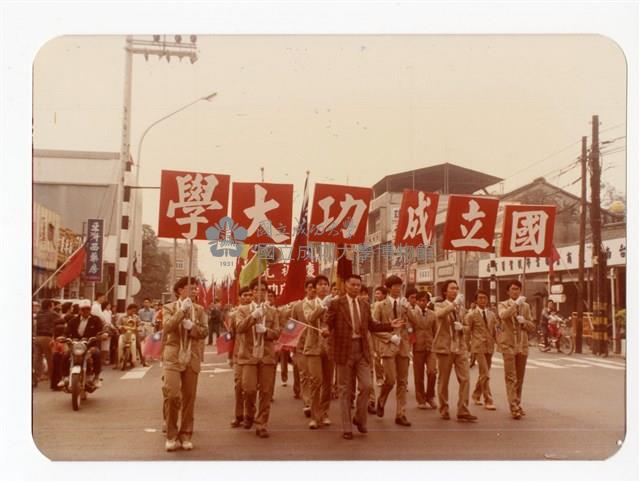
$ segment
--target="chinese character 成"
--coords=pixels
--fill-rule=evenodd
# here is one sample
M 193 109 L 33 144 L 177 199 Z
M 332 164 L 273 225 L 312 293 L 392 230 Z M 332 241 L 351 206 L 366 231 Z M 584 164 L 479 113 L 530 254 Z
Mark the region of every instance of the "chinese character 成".
M 408 220 L 407 227 L 403 236 L 403 240 L 410 238 L 415 238 L 418 233 L 422 239 L 422 244 L 426 245 L 429 244 L 429 239 L 426 231 L 426 227 L 428 220 L 428 214 L 426 210 L 431 204 L 431 199 L 425 196 L 424 192 L 419 192 L 418 197 L 418 205 L 416 208 L 408 207 Z

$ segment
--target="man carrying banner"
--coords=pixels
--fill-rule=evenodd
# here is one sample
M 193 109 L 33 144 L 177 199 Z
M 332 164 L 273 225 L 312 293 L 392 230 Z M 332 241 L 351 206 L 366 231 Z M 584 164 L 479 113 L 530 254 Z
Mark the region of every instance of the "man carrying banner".
M 242 365 L 238 363 L 238 353 L 240 345 L 238 340 L 239 336 L 237 330 L 239 321 L 251 316 L 251 303 L 252 293 L 249 287 L 242 287 L 239 292 L 239 301 L 240 305 L 235 309 L 231 315 L 228 330 L 228 334 L 233 338 L 234 342 L 233 348 L 230 354 L 230 361 L 234 371 L 234 389 L 235 405 L 234 418 L 230 425 L 233 428 L 239 428 L 245 421 L 245 401 L 242 386 Z
M 502 353 L 504 362 L 504 371 L 507 394 L 511 414 L 514 419 L 519 419 L 526 414 L 521 406 L 522 389 L 528 354 L 528 332 L 536 329 L 532 318 L 530 306 L 526 303 L 526 297 L 521 295 L 522 284 L 517 280 L 511 280 L 508 284 L 507 292 L 510 299 L 498 303 L 498 311 L 499 319 L 496 325 L 496 339 L 498 350 Z
M 396 385 L 396 412 L 395 423 L 402 426 L 410 426 L 411 424 L 406 417 L 405 412 L 408 382 L 409 356 L 411 348 L 409 341 L 409 331 L 410 325 L 403 323 L 402 328 L 395 329 L 393 333 L 376 334 L 380 342 L 379 347 L 384 369 L 384 380 L 376 406 L 376 412 L 379 417 L 384 417 L 384 407 L 391 391 Z M 402 302 L 400 296 L 402 285 L 402 281 L 400 277 L 393 275 L 385 279 L 385 285 L 388 291 L 389 295 L 386 299 L 376 305 L 373 316 L 374 320 L 383 323 L 388 323 L 394 320 L 407 321 L 406 307 Z
M 206 314 L 203 307 L 192 302 L 196 294 L 196 278 L 183 277 L 174 284 L 174 292 L 178 300 L 163 306 L 163 332 L 164 342 L 163 361 L 164 381 L 163 392 L 166 397 L 166 418 L 167 430 L 165 446 L 166 451 L 175 451 L 181 447 L 185 450 L 193 449 L 192 437 L 194 421 L 194 408 L 198 378 L 201 367 L 201 362 L 204 351 L 204 340 L 208 333 Z M 178 417 L 180 417 L 180 427 L 178 431 Z
M 345 278 L 346 295 L 341 297 L 327 300 L 328 311 L 323 328 L 323 336 L 329 337 L 329 351 L 337 367 L 339 392 L 343 433 L 343 438 L 349 440 L 353 439 L 352 422 L 361 433 L 367 433 L 367 404 L 370 388 L 370 370 L 371 356 L 366 338 L 368 331 L 379 332 L 390 332 L 403 326 L 405 321 L 396 318 L 390 323 L 376 323 L 373 319 L 368 305 L 358 298 L 361 282 L 360 275 L 352 274 Z M 351 395 L 350 390 L 353 378 L 357 379 L 359 390 L 356 405 L 355 417 L 351 419 Z
M 468 328 L 464 321 L 464 303 L 462 294 L 458 294 L 458 286 L 456 280 L 446 280 L 442 287 L 442 295 L 444 301 L 435 304 L 436 326 L 436 332 L 434 337 L 432 350 L 437 354 L 438 366 L 438 394 L 440 414 L 445 421 L 450 419 L 448 399 L 448 390 L 451 371 L 454 367 L 459 386 L 457 412 L 457 419 L 464 421 L 473 421 L 478 418 L 471 414 L 468 409 L 469 395 L 469 359 L 467 351 Z
M 250 284 L 254 297 L 254 301 L 258 306 L 247 316 L 239 316 L 237 323 L 236 331 L 239 336 L 238 362 L 242 367 L 242 387 L 245 399 L 244 422 L 245 429 L 251 429 L 255 419 L 256 426 L 256 435 L 262 438 L 269 437 L 267 427 L 274 387 L 277 361 L 275 353 L 275 343 L 279 336 L 280 330 L 277 312 L 274 308 L 265 304 L 267 288 L 265 284 L 257 279 Z M 256 399 L 259 393 L 259 404 L 256 418 Z

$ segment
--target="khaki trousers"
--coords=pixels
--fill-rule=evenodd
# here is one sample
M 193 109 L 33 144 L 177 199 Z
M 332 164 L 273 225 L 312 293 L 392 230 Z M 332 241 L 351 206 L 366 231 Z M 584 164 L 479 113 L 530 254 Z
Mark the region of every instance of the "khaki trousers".
M 413 363 L 414 379 L 416 400 L 419 405 L 426 404 L 427 400 L 435 398 L 435 387 L 437 375 L 437 362 L 435 354 L 429 351 L 419 351 L 413 353 Z M 427 374 L 426 392 L 425 389 L 425 370 Z
M 296 352 L 294 362 L 297 365 L 299 374 L 301 396 L 305 407 L 310 407 L 311 403 L 311 397 L 309 383 L 309 373 L 308 369 L 307 356 Z
M 374 354 L 376 355 L 373 355 L 373 368 L 375 372 L 375 376 L 376 380 L 382 380 L 384 377 L 384 370 L 383 366 L 382 359 L 378 354 Z
M 256 428 L 266 428 L 269 418 L 271 401 L 272 399 L 276 373 L 276 364 L 267 364 L 259 363 L 255 365 L 242 365 L 242 389 L 244 393 L 244 412 L 246 419 L 255 420 Z M 258 399 L 257 418 L 256 415 L 256 400 Z
M 184 371 L 170 370 L 164 369 L 164 381 L 163 392 L 166 397 L 166 407 L 167 439 L 174 440 L 177 436 L 183 441 L 190 440 L 193 432 L 194 418 L 194 408 L 197 388 L 198 374 L 188 366 Z M 178 418 L 180 415 L 180 427 L 178 431 Z
M 400 417 L 405 415 L 406 399 L 408 381 L 409 357 L 405 357 L 397 355 L 393 357 L 384 357 L 382 361 L 384 369 L 384 381 L 381 387 L 378 403 L 383 406 L 385 405 L 388 397 L 395 384 L 396 386 L 396 417 Z
M 242 388 L 242 365 L 235 363 L 234 366 L 234 384 L 235 406 L 235 410 L 234 412 L 235 418 L 239 419 L 244 417 L 244 396 Z
M 522 389 L 526 366 L 527 359 L 527 355 L 517 354 L 518 355 L 503 354 L 505 381 L 508 401 L 510 409 L 512 413 L 518 410 L 521 404 Z
M 358 389 L 355 418 L 362 426 L 366 427 L 367 419 L 367 406 L 370 388 L 371 376 L 370 367 L 363 354 L 362 344 L 362 338 L 353 339 L 351 351 L 348 360 L 346 364 L 336 364 L 338 381 L 338 389 L 341 414 L 342 427 L 344 432 L 352 432 L 352 420 L 351 413 L 353 378 L 357 379 Z
M 479 376 L 472 394 L 473 400 L 480 400 L 481 396 L 484 400 L 485 404 L 493 404 L 493 399 L 490 387 L 490 372 L 493 353 L 476 353 L 475 356 L 479 369 Z
M 468 409 L 469 395 L 469 358 L 467 353 L 457 354 L 441 354 L 437 353 L 438 371 L 438 390 L 439 410 L 441 415 L 449 412 L 448 397 L 449 382 L 452 366 L 455 370 L 459 386 L 457 410 L 457 415 L 465 415 L 470 413 Z
M 52 337 L 48 336 L 36 336 L 36 342 L 39 348 L 41 356 L 46 357 L 47 363 L 47 376 L 50 381 L 51 378 L 53 366 L 52 359 L 52 354 L 51 345 Z M 44 374 L 39 372 L 42 365 L 41 359 L 37 360 L 38 365 L 36 367 L 38 377 Z
M 332 361 L 326 352 L 319 355 L 307 355 L 306 359 L 308 374 L 308 385 L 310 398 L 311 418 L 320 424 L 323 417 L 328 416 L 331 397 L 331 390 L 334 367 Z

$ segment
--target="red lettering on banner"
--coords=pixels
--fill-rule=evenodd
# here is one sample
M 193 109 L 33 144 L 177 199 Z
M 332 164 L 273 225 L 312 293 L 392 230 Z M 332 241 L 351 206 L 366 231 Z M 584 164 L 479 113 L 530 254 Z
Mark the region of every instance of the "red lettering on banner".
M 499 204 L 499 199 L 477 196 L 449 195 L 447 214 L 444 233 L 443 249 L 448 250 L 471 251 L 492 252 L 495 228 Z

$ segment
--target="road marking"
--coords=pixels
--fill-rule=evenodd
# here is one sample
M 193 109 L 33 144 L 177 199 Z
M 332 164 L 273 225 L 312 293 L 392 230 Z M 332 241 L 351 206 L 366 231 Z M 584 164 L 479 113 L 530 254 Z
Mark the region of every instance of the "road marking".
M 597 363 L 600 363 L 609 364 L 626 368 L 626 363 L 617 362 L 601 358 L 585 357 L 580 360 L 599 362 Z
M 619 366 L 609 365 L 584 359 L 579 359 L 579 361 L 593 366 L 615 370 L 625 370 L 625 368 Z M 561 359 L 565 360 L 576 361 L 573 359 L 567 358 L 563 358 Z
M 293 372 L 293 368 L 292 364 L 288 364 L 287 371 L 289 372 Z M 278 365 L 276 370 L 277 372 L 281 372 L 281 367 L 282 366 Z
M 548 368 L 559 369 L 563 369 L 567 368 L 567 367 L 550 363 L 537 360 L 528 359 L 528 363 L 529 363 L 543 367 Z
M 223 366 L 228 367 L 228 363 L 226 362 L 220 362 L 216 363 L 201 363 L 201 367 L 219 366 Z
M 138 368 L 135 368 L 121 376 L 120 379 L 124 380 L 129 379 L 139 379 L 143 378 L 150 369 L 152 367 L 142 367 Z
M 215 368 L 211 370 L 201 370 L 201 373 L 209 373 L 218 374 L 222 373 L 231 372 L 234 370 L 232 369 L 225 369 L 219 368 Z
M 591 365 L 582 364 L 572 363 L 565 365 L 568 367 L 585 368 L 589 368 L 590 366 Z

